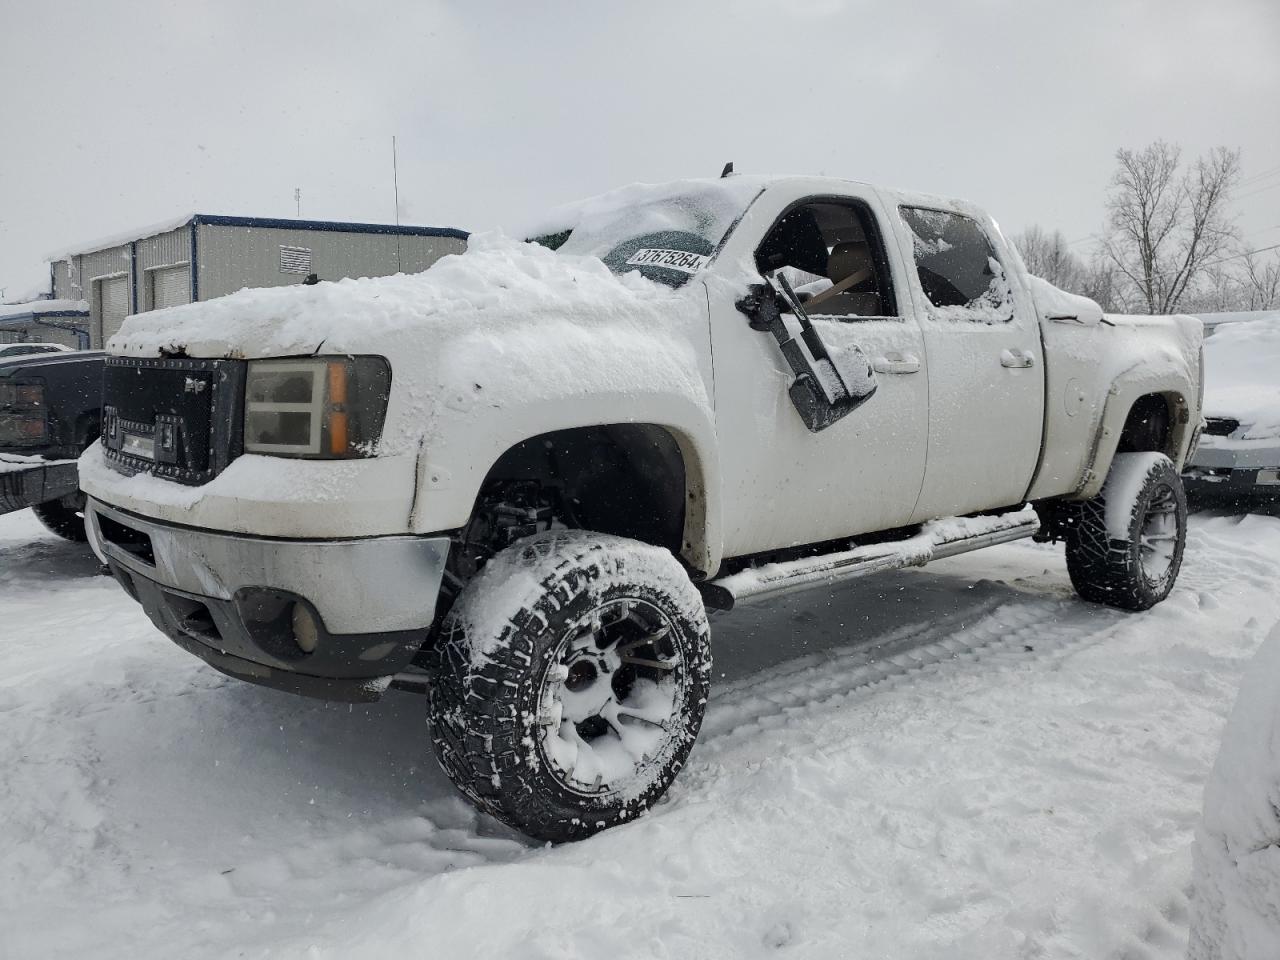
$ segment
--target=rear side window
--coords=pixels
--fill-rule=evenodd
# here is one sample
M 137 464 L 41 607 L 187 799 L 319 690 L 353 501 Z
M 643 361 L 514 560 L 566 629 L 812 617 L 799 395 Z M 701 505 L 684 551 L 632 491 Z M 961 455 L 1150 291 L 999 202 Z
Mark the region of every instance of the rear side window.
M 1010 321 L 1013 316 L 1012 296 L 1004 270 L 987 235 L 978 221 L 963 215 L 925 208 L 900 206 L 901 215 L 911 233 L 914 259 L 921 287 L 931 306 L 930 314 L 942 319 L 996 323 Z

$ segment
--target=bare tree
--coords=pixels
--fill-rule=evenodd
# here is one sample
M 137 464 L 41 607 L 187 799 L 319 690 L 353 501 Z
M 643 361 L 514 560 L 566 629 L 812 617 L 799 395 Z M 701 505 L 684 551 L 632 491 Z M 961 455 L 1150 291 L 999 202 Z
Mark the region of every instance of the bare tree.
M 1101 251 L 1122 278 L 1122 299 L 1134 301 L 1151 313 L 1174 313 L 1207 268 L 1230 251 L 1237 239 L 1234 216 L 1229 209 L 1230 193 L 1239 176 L 1239 153 L 1219 146 L 1180 173 L 1180 148 L 1160 140 L 1139 151 L 1120 149 L 1116 155 L 1118 166 L 1112 181 L 1112 191 L 1108 201 L 1109 220 Z
M 1095 255 L 1093 259 L 1086 265 L 1082 274 L 1081 285 L 1078 292 L 1094 300 L 1107 312 L 1120 312 L 1127 307 L 1119 289 L 1119 274 L 1115 267 L 1105 256 Z
M 1280 254 L 1265 262 L 1260 262 L 1255 252 L 1248 252 L 1241 257 L 1243 277 L 1243 292 L 1241 308 L 1251 310 L 1260 310 L 1280 308 Z
M 1019 252 L 1029 272 L 1064 290 L 1080 293 L 1086 269 L 1084 262 L 1072 252 L 1060 229 L 1051 233 L 1034 224 L 1012 238 L 1012 242 Z

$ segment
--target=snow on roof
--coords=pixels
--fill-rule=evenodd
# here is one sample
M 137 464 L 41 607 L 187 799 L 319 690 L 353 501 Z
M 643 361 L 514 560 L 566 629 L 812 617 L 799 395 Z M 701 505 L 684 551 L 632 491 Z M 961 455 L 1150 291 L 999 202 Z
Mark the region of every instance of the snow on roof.
M 45 299 L 26 302 L 0 305 L 0 319 L 48 314 L 88 314 L 89 306 L 86 301 L 63 299 L 57 300 Z
M 59 262 L 78 255 L 110 248 L 169 232 L 187 224 L 196 216 L 193 212 L 180 217 L 158 222 L 142 228 L 102 237 L 90 243 L 82 244 L 70 249 L 49 254 L 44 258 L 50 262 Z

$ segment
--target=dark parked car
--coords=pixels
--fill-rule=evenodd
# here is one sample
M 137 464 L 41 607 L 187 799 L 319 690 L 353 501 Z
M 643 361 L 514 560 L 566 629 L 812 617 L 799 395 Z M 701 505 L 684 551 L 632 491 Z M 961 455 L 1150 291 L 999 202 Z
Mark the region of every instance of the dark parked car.
M 83 522 L 84 496 L 79 490 L 76 460 L 87 446 L 97 439 L 100 433 L 104 354 L 98 351 L 58 352 L 0 358 L 0 514 L 30 506 L 44 525 L 54 533 L 71 540 L 82 541 L 86 538 Z

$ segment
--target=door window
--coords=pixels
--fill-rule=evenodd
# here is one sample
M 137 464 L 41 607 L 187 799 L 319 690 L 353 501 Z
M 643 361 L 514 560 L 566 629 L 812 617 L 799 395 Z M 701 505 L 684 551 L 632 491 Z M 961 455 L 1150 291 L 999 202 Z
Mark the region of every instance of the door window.
M 810 316 L 847 318 L 897 316 L 888 263 L 873 215 L 863 204 L 848 202 L 810 201 L 791 208 L 776 222 L 756 252 L 756 266 L 766 277 L 780 272 L 792 286 Z
M 1004 270 L 987 235 L 980 224 L 972 218 L 949 212 L 917 207 L 900 207 L 901 215 L 911 233 L 914 259 L 920 284 L 930 305 L 930 314 L 940 319 L 998 323 L 1009 322 L 1014 314 L 1011 291 Z

